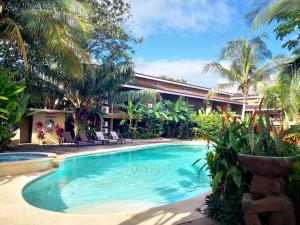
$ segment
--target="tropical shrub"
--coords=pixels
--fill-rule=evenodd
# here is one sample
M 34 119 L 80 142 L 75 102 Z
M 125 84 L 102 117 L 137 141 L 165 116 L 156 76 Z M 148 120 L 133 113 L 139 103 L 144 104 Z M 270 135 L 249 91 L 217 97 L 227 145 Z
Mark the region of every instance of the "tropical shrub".
M 28 97 L 21 95 L 25 88 L 24 80 L 19 81 L 15 81 L 16 72 L 12 72 L 8 70 L 2 69 L 0 72 L 0 152 L 3 152 L 8 144 L 10 143 L 11 138 L 15 135 L 15 131 L 18 127 L 22 117 L 24 115 L 27 104 Z
M 208 134 L 212 136 L 219 136 L 222 131 L 222 114 L 221 114 L 218 112 L 213 112 L 209 114 L 208 114 L 201 112 L 197 115 L 198 114 L 193 114 L 193 119 L 195 122 L 197 126 L 195 127 L 194 128 L 195 135 L 198 137 L 202 137 L 202 134 Z
M 212 179 L 211 184 L 213 193 L 206 198 L 207 209 L 205 213 L 209 216 L 218 220 L 223 224 L 243 224 L 243 212 L 241 206 L 241 201 L 243 193 L 247 191 L 251 176 L 238 162 L 238 152 L 255 155 L 274 156 L 295 156 L 299 155 L 299 148 L 294 138 L 289 135 L 299 132 L 300 126 L 295 126 L 286 130 L 278 129 L 273 125 L 267 112 L 265 115 L 252 115 L 248 117 L 242 122 L 233 117 L 228 114 L 223 114 L 222 125 L 222 131 L 219 137 L 213 136 L 209 134 L 203 134 L 204 137 L 213 143 L 214 149 L 208 152 L 206 156 L 206 164 Z M 299 188 L 300 180 L 300 165 L 297 161 L 291 170 L 287 180 L 287 193 L 295 200 L 299 200 L 299 190 L 294 188 Z
M 284 127 L 276 128 L 269 116 L 268 112 L 263 116 L 258 116 L 256 120 L 255 114 L 250 116 L 249 124 L 240 130 L 242 136 L 236 140 L 236 144 L 242 153 L 261 156 L 295 156 L 300 155 L 300 151 L 298 145 L 296 136 L 293 135 L 300 132 L 300 125 L 296 125 L 291 127 L 287 129 L 282 129 Z
M 193 129 L 192 129 L 195 125 L 195 124 L 192 118 L 193 110 L 191 106 L 185 104 L 184 100 L 180 97 L 176 102 L 172 102 L 167 100 L 163 101 L 163 105 L 162 109 L 164 117 L 164 129 L 166 132 L 166 137 L 171 138 L 178 138 L 185 139 L 193 137 Z
M 227 114 L 224 114 L 222 118 L 222 131 L 218 137 L 210 134 L 202 134 L 205 138 L 212 142 L 213 142 L 214 148 L 208 152 L 205 159 L 207 168 L 210 172 L 212 189 L 213 193 L 206 198 L 206 202 L 207 208 L 205 212 L 208 216 L 220 221 L 223 225 L 232 225 L 230 224 L 240 225 L 244 224 L 243 219 L 243 211 L 241 205 L 242 194 L 247 190 L 248 184 L 250 180 L 250 174 L 242 168 L 238 161 L 238 155 L 237 140 L 241 137 L 239 131 L 243 124 L 240 124 L 235 117 L 231 117 Z M 227 126 L 224 124 L 226 123 L 230 124 Z

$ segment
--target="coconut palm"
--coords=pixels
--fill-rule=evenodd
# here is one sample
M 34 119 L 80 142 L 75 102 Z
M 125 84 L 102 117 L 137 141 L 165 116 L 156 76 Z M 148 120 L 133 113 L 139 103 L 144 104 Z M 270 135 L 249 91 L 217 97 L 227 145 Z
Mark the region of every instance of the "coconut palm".
M 252 89 L 256 90 L 257 84 L 262 81 L 270 79 L 270 76 L 274 73 L 279 69 L 277 66 L 284 58 L 280 56 L 276 57 L 272 60 L 265 64 L 263 64 L 266 60 L 272 58 L 272 53 L 267 47 L 265 43 L 262 39 L 266 35 L 262 35 L 254 38 L 250 40 L 242 39 L 230 41 L 224 46 L 221 52 L 220 56 L 220 60 L 229 61 L 230 63 L 230 67 L 226 68 L 219 62 L 214 61 L 206 65 L 203 72 L 213 71 L 217 73 L 228 82 L 218 84 L 216 89 L 225 89 L 237 87 L 243 94 L 243 98 L 242 121 L 245 116 L 245 112 L 246 102 L 249 92 Z
M 300 17 L 300 2 L 297 0 L 262 0 L 260 1 L 253 1 L 253 6 L 252 4 L 249 10 L 249 11 L 246 15 L 246 19 L 251 21 L 252 22 L 252 26 L 255 30 L 256 29 L 260 26 L 265 24 L 269 24 L 273 21 L 279 19 L 284 19 L 282 18 L 278 18 L 282 16 L 287 17 L 287 16 Z
M 62 66 L 68 73 L 80 76 L 81 72 L 80 62 L 88 60 L 88 56 L 86 52 L 79 43 L 88 39 L 88 34 L 90 29 L 87 22 L 87 10 L 80 1 L 74 0 L 36 0 L 38 1 L 26 0 L 21 1 L 13 0 L 0 0 L 0 43 L 10 46 L 17 46 L 22 57 L 25 70 L 28 70 L 29 64 L 27 54 L 27 49 L 33 48 L 37 48 L 44 51 L 49 55 L 48 63 L 58 66 Z

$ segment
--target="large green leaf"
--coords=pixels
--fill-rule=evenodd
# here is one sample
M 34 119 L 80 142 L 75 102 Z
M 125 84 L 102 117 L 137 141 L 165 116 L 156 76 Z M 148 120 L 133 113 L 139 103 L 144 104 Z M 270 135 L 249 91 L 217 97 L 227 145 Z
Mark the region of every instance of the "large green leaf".
M 217 172 L 212 182 L 212 191 L 215 192 L 216 192 L 217 189 L 221 179 L 222 179 L 222 178 L 224 174 L 224 172 L 222 171 L 218 171 L 220 172 Z
M 242 179 L 241 174 L 241 173 L 237 168 L 236 166 L 232 166 L 228 171 L 228 174 L 232 176 L 234 181 L 238 188 L 240 188 Z

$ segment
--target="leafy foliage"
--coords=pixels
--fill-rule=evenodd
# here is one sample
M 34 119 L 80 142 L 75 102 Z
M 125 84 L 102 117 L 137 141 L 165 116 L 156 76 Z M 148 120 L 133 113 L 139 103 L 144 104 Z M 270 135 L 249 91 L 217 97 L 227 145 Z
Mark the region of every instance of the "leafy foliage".
M 19 81 L 15 81 L 15 77 L 17 74 L 17 72 L 10 72 L 12 71 L 2 69 L 0 72 L 0 152 L 3 152 L 13 136 L 15 135 L 14 133 L 17 128 L 24 113 L 26 108 L 28 97 L 21 95 L 25 88 L 24 80 Z
M 279 39 L 282 41 L 286 36 L 295 37 L 295 38 L 286 41 L 283 45 L 283 47 L 287 47 L 290 50 L 298 47 L 300 36 L 298 30 L 300 26 L 300 5 L 299 1 L 295 0 L 264 0 L 260 1 L 253 1 L 253 3 L 250 7 L 249 11 L 246 16 L 246 19 L 252 22 L 252 27 L 255 29 L 264 24 L 269 24 L 275 20 L 278 24 L 274 31 Z
M 293 126 L 285 130 L 283 128 L 279 129 L 275 127 L 269 116 L 268 112 L 263 116 L 259 116 L 256 121 L 255 114 L 251 116 L 247 127 L 242 127 L 239 132 L 241 136 L 237 140 L 239 149 L 243 152 L 249 154 L 253 155 L 274 156 L 291 156 L 300 155 L 300 152 L 297 141 L 293 142 L 289 141 L 289 136 L 300 132 L 300 125 Z
M 152 102 L 152 107 L 148 108 L 146 104 L 144 103 L 148 101 L 144 97 L 144 100 L 138 100 L 134 96 L 135 102 L 132 98 L 128 99 L 127 103 L 118 104 L 121 109 L 126 110 L 120 112 L 125 118 L 121 121 L 121 125 L 125 125 L 128 126 L 130 135 L 136 137 L 160 137 L 162 134 L 169 138 L 180 138 L 185 139 L 190 138 L 194 136 L 192 129 L 195 125 L 191 115 L 193 111 L 192 111 L 191 107 L 185 105 L 183 100 L 180 97 L 176 102 L 166 101 L 158 102 L 154 104 Z M 149 134 L 142 135 L 143 131 Z M 144 127 L 139 127 L 140 124 Z
M 265 64 L 265 60 L 272 58 L 272 53 L 267 47 L 265 43 L 262 38 L 266 35 L 261 35 L 249 40 L 242 39 L 230 41 L 225 45 L 221 52 L 220 56 L 220 60 L 229 61 L 231 64 L 229 69 L 226 68 L 219 62 L 214 61 L 206 65 L 204 69 L 204 72 L 212 71 L 216 72 L 228 81 L 226 83 L 218 84 L 216 88 L 221 89 L 231 88 L 235 86 L 242 92 L 243 96 L 243 102 L 242 121 L 245 116 L 245 112 L 246 100 L 251 89 L 256 90 L 258 83 L 264 81 L 269 80 L 271 75 L 275 72 L 279 70 L 278 66 L 283 60 L 281 56 L 276 57 Z
M 74 111 L 74 115 L 75 129 L 77 133 L 80 129 L 80 127 L 85 130 L 85 126 L 93 121 L 95 122 L 97 118 L 99 123 L 104 118 L 101 109 L 104 100 L 112 97 L 121 84 L 125 82 L 132 77 L 132 71 L 131 67 L 109 64 L 104 64 L 99 66 L 92 66 L 86 65 L 84 68 L 84 73 L 85 75 L 83 80 L 76 80 L 68 79 L 58 84 L 59 91 L 63 94 L 65 100 L 66 98 L 68 106 Z
M 172 138 L 180 138 L 184 139 L 188 138 L 193 137 L 193 133 L 192 129 L 194 126 L 194 122 L 192 118 L 193 108 L 190 106 L 185 104 L 184 100 L 180 97 L 176 102 L 173 102 L 165 100 L 163 103 L 163 112 L 165 117 L 164 126 L 164 127 L 166 131 L 166 136 Z
M 0 15 L 0 38 L 1 44 L 5 48 L 14 50 L 17 47 L 21 56 L 26 71 L 30 70 L 28 56 L 28 52 L 32 49 L 43 49 L 39 51 L 43 53 L 43 59 L 49 59 L 43 63 L 51 66 L 54 64 L 71 74 L 81 78 L 82 72 L 80 65 L 82 61 L 87 61 L 89 57 L 87 53 L 80 43 L 87 41 L 89 37 L 90 27 L 88 23 L 88 14 L 86 6 L 76 0 L 54 1 L 34 1 L 34 5 L 32 1 L 0 1 L 1 6 Z M 18 60 L 16 58 L 14 62 Z
M 219 136 L 214 136 L 207 133 L 202 134 L 206 139 L 213 143 L 214 147 L 213 150 L 209 151 L 206 156 L 206 161 L 207 169 L 209 169 L 211 178 L 211 182 L 213 193 L 207 197 L 206 202 L 208 207 L 205 213 L 209 216 L 218 220 L 224 225 L 235 224 L 243 224 L 243 211 L 241 205 L 242 194 L 247 190 L 250 179 L 250 175 L 241 166 L 238 161 L 239 146 L 237 145 L 237 141 L 240 137 L 238 130 L 244 125 L 239 123 L 235 117 L 231 117 L 227 114 L 224 114 L 222 121 L 222 131 Z M 227 126 L 225 125 L 225 121 L 230 124 Z
M 201 137 L 203 133 L 204 134 L 208 134 L 212 136 L 219 136 L 222 130 L 222 114 L 221 114 L 218 112 L 213 112 L 209 114 L 203 113 L 205 112 L 200 112 L 199 115 L 195 114 L 193 114 L 193 119 L 197 125 L 194 129 L 196 135 Z

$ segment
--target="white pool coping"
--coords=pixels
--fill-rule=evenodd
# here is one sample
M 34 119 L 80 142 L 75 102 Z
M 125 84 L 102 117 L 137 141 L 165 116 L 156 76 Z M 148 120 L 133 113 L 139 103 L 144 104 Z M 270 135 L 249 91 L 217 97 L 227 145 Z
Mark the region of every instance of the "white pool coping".
M 42 172 L 12 177 L 5 177 L 0 179 L 0 209 L 0 224 L 7 225 L 92 225 L 159 225 L 178 224 L 198 219 L 204 217 L 204 215 L 194 209 L 202 206 L 207 193 L 173 204 L 146 209 L 144 204 L 143 209 L 132 212 L 126 212 L 130 206 L 121 202 L 118 207 L 124 207 L 124 213 L 117 213 L 77 214 L 57 212 L 54 212 L 38 208 L 31 205 L 25 201 L 22 195 L 23 187 L 31 181 L 52 171 L 48 171 L 46 172 Z M 139 146 L 124 146 L 108 149 L 102 149 L 62 155 L 57 157 L 58 161 L 62 161 L 66 158 L 91 154 L 104 153 L 136 149 L 141 147 L 163 145 L 170 145 L 171 143 L 161 143 L 157 144 L 146 144 Z M 203 145 L 203 142 L 185 142 L 175 142 L 172 144 L 189 144 L 194 145 L 196 144 Z M 110 207 L 116 207 L 115 204 Z

